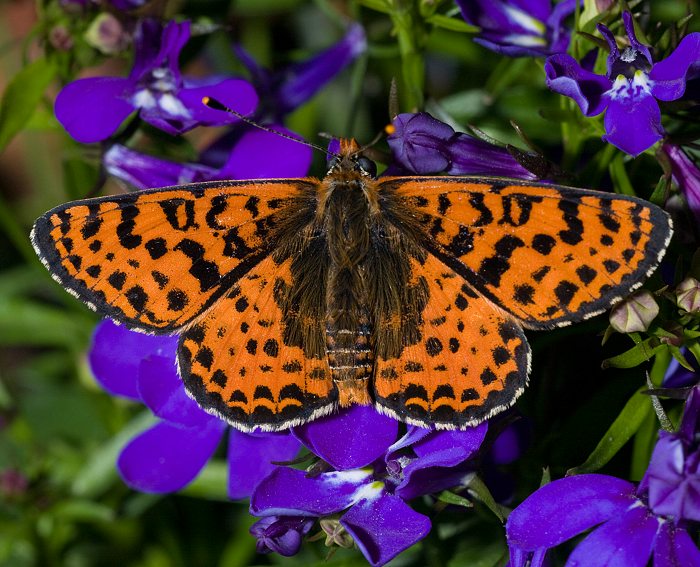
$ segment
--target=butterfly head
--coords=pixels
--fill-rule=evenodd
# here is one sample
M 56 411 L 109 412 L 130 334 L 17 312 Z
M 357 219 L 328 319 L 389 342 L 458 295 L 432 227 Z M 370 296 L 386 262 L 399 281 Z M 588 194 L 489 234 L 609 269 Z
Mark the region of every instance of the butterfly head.
M 354 139 L 340 139 L 340 151 L 332 158 L 329 164 L 328 174 L 347 172 L 356 172 L 365 177 L 376 178 L 377 170 L 376 164 L 371 160 L 362 154 L 364 148 L 360 147 Z

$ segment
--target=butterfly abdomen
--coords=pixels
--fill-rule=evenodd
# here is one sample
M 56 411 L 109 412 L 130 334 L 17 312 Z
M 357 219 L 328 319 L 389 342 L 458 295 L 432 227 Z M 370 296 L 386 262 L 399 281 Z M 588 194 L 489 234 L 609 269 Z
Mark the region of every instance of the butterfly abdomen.
M 368 295 L 362 269 L 370 251 L 370 231 L 369 226 L 370 204 L 365 194 L 366 186 L 359 173 L 352 171 L 343 171 L 337 179 L 325 186 L 323 219 L 330 261 L 326 294 L 326 351 L 333 381 L 338 389 L 338 401 L 341 406 L 348 406 L 354 403 L 371 404 L 368 387 L 373 368 L 372 322 L 369 315 Z

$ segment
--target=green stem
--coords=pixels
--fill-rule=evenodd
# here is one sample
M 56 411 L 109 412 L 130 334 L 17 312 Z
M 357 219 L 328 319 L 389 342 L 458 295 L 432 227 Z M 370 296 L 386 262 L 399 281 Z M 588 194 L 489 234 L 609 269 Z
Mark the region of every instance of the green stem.
M 390 14 L 397 36 L 401 60 L 402 80 L 404 88 L 402 95 L 406 108 L 413 111 L 423 108 L 424 98 L 425 67 L 423 56 L 423 46 L 425 42 L 425 31 L 414 3 L 410 0 L 388 0 L 391 8 Z

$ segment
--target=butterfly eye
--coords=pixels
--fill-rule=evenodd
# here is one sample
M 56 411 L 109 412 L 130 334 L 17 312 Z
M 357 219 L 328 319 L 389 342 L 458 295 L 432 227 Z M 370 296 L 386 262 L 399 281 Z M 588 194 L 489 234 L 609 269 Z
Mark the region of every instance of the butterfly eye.
M 376 177 L 377 172 L 377 168 L 375 163 L 369 159 L 363 156 L 357 158 L 356 164 L 356 168 L 369 175 L 372 177 Z

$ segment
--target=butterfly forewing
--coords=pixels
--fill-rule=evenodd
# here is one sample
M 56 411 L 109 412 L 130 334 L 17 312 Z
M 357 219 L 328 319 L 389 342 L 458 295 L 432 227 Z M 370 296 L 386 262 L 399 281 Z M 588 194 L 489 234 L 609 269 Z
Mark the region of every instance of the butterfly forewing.
M 428 236 L 426 246 L 463 277 L 477 291 L 517 317 L 526 327 L 537 329 L 564 325 L 587 318 L 603 311 L 641 284 L 659 263 L 672 234 L 670 217 L 662 210 L 639 199 L 567 187 L 534 185 L 510 180 L 489 180 L 438 177 L 388 179 L 382 183 L 382 189 L 412 210 Z
M 312 208 L 308 198 L 315 196 L 315 186 L 302 180 L 210 183 L 154 190 L 75 202 L 55 208 L 37 220 L 31 235 L 36 250 L 55 278 L 68 290 L 94 309 L 132 328 L 154 332 L 171 333 L 191 322 L 220 297 L 239 278 L 269 254 L 270 231 L 291 207 Z

